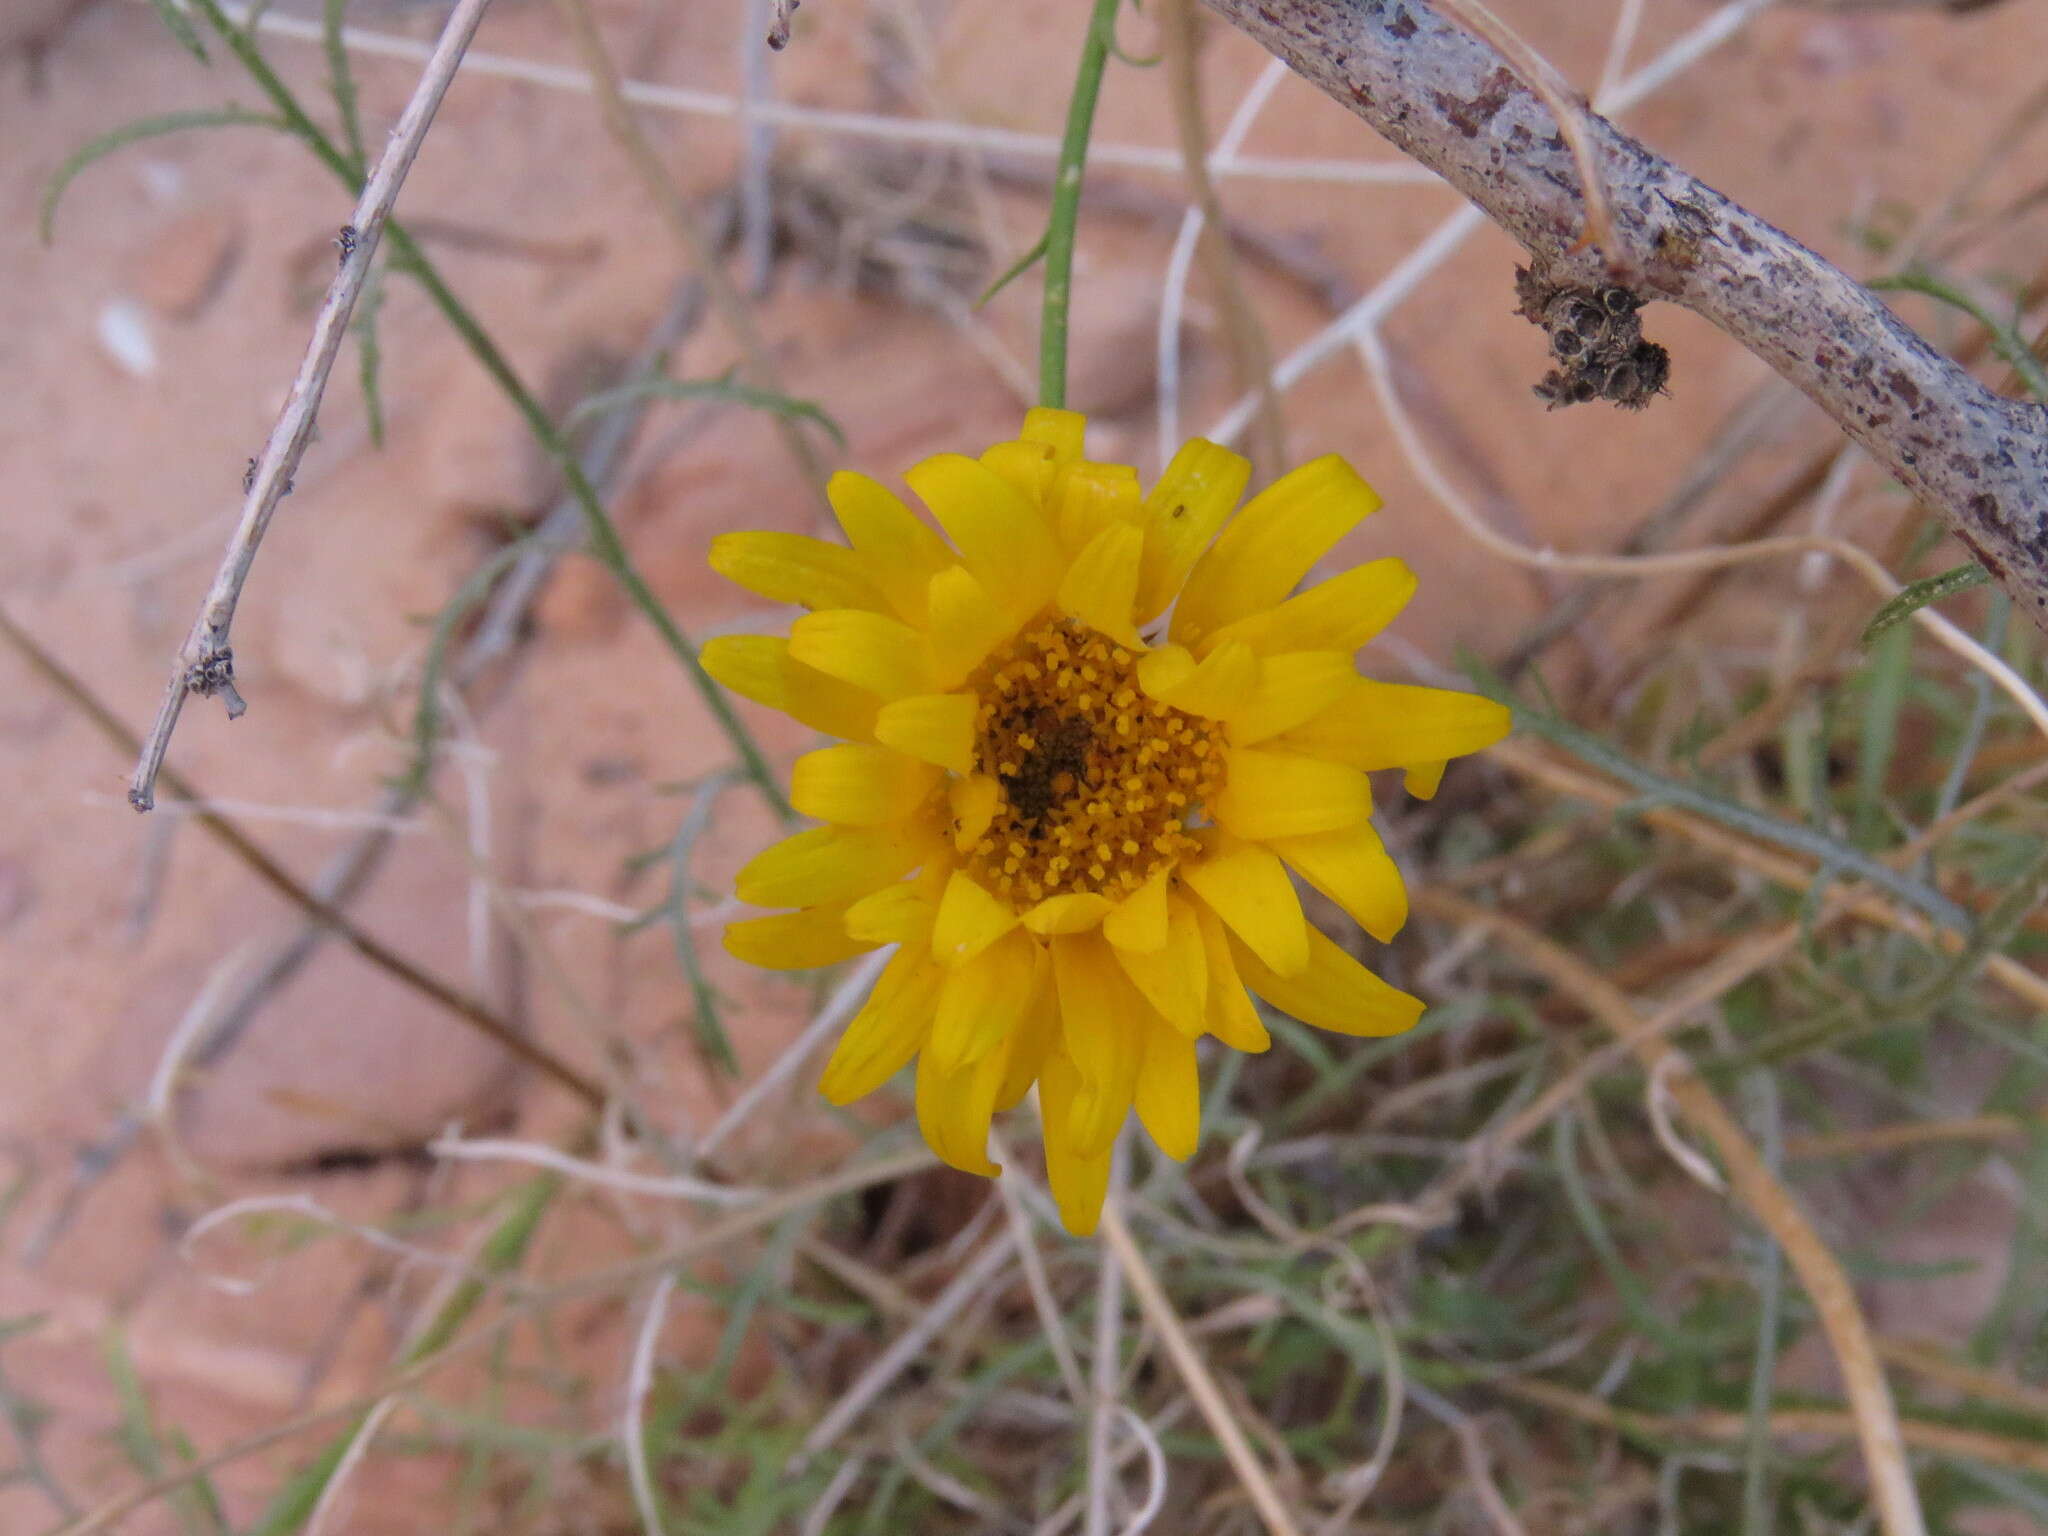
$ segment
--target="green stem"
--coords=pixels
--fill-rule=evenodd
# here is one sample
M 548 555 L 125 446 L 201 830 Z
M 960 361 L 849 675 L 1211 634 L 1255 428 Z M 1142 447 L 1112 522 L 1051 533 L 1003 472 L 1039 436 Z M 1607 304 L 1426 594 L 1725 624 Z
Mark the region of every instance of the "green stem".
M 1042 404 L 1056 408 L 1065 406 L 1068 330 L 1073 256 L 1085 162 L 1106 62 L 1114 46 L 1115 19 L 1122 0 L 1095 0 L 1069 109 L 1050 206 L 1045 249 L 1045 279 L 1040 344 L 1040 395 Z
M 696 650 L 632 566 L 623 542 L 574 451 L 535 396 L 524 385 L 489 336 L 451 290 L 407 230 L 395 217 L 385 227 L 396 259 L 426 290 L 434 303 L 518 411 L 582 511 L 588 525 L 590 547 L 682 663 L 689 678 L 740 757 L 746 773 L 781 818 L 789 820 L 794 814 L 762 752 L 722 691 L 702 666 Z M 314 122 L 260 52 L 251 36 L 233 26 L 215 0 L 191 0 L 279 111 L 288 126 L 352 192 L 358 186 L 358 173 L 343 150 Z

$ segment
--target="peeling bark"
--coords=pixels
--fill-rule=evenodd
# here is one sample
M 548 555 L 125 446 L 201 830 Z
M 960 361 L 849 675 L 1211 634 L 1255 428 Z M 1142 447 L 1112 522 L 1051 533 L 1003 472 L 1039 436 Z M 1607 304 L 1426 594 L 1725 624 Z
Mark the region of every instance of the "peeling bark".
M 1868 289 L 1778 229 L 1663 159 L 1600 117 L 1589 118 L 1621 251 L 1616 253 L 1640 296 L 1680 304 L 1715 324 L 1801 389 L 1945 523 L 2044 630 L 2048 630 L 2048 408 L 1995 394 L 1921 339 Z M 1402 151 L 1443 176 L 1527 249 L 1550 281 L 1596 288 L 1613 281 L 1604 253 L 1576 248 L 1584 225 L 1580 179 L 1553 117 L 1489 46 L 1418 0 L 1204 0 L 1208 5 L 1360 117 Z

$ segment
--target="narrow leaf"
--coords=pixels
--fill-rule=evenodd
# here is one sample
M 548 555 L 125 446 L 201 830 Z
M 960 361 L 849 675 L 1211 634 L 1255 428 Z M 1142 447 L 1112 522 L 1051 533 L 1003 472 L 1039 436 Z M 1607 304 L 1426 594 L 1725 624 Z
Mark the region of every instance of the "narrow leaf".
M 81 172 L 107 155 L 128 145 L 189 130 L 235 126 L 260 126 L 288 132 L 281 119 L 234 106 L 224 108 L 175 112 L 133 121 L 88 142 L 67 158 L 54 174 L 41 202 L 40 235 L 46 244 L 52 241 L 54 219 L 59 201 L 71 183 Z
M 203 64 L 210 64 L 211 60 L 197 31 L 179 0 L 150 0 L 158 16 L 177 42 Z
M 659 378 L 626 384 L 590 395 L 576 406 L 564 423 L 565 431 L 628 401 L 649 397 L 720 401 L 766 411 L 786 418 L 810 421 L 824 430 L 843 448 L 846 440 L 837 423 L 817 404 L 742 384 L 729 378 L 709 380 L 678 380 Z
M 1041 234 L 1038 240 L 1009 268 L 991 283 L 975 301 L 974 308 L 979 309 L 986 305 L 1007 286 L 1032 268 L 1048 254 L 1049 231 Z
M 1862 633 L 1861 644 L 1867 648 L 1893 628 L 1909 619 L 1919 609 L 1989 582 L 1989 573 L 1981 564 L 1971 561 L 1935 575 L 1911 583 L 1880 608 Z
M 348 155 L 361 174 L 366 166 L 366 155 L 361 131 L 357 94 L 351 64 L 343 38 L 343 28 L 348 0 L 323 0 L 322 42 L 328 69 L 330 91 L 335 102 Z M 157 0 L 161 5 L 171 0 Z

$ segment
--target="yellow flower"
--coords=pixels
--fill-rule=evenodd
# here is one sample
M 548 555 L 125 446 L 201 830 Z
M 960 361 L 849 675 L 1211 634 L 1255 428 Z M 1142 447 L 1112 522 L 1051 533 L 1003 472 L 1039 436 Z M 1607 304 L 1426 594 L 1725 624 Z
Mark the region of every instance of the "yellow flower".
M 1082 458 L 1082 416 L 1035 408 L 1016 442 L 925 460 L 905 476 L 951 544 L 875 481 L 841 473 L 828 495 L 851 547 L 771 531 L 724 534 L 711 551 L 715 569 L 761 596 L 810 608 L 786 636 L 727 636 L 706 645 L 705 667 L 733 690 L 843 740 L 797 760 L 791 800 L 822 823 L 762 852 L 737 875 L 741 900 L 786 911 L 732 924 L 725 942 L 742 960 L 777 969 L 821 967 L 888 943 L 900 946 L 824 1071 L 822 1093 L 839 1105 L 875 1091 L 915 1057 L 917 1118 L 930 1145 L 950 1165 L 986 1176 L 989 1121 L 1038 1083 L 1050 1185 L 1071 1231 L 1091 1232 L 1099 1215 L 1112 1143 L 1131 1109 L 1168 1156 L 1193 1152 L 1200 1118 L 1195 1043 L 1205 1033 L 1246 1052 L 1270 1043 L 1249 992 L 1307 1023 L 1351 1035 L 1393 1035 L 1415 1024 L 1423 1004 L 1379 979 L 1305 919 L 1289 869 L 1384 942 L 1408 912 L 1401 877 L 1371 825 L 1370 770 L 1404 768 L 1411 793 L 1433 795 L 1446 760 L 1491 745 L 1509 728 L 1505 709 L 1477 696 L 1363 679 L 1352 655 L 1398 614 L 1416 584 L 1401 560 L 1379 559 L 1289 596 L 1315 563 L 1380 503 L 1343 460 L 1330 455 L 1293 470 L 1232 514 L 1250 476 L 1243 457 L 1202 439 L 1187 443 L 1147 493 L 1132 468 Z

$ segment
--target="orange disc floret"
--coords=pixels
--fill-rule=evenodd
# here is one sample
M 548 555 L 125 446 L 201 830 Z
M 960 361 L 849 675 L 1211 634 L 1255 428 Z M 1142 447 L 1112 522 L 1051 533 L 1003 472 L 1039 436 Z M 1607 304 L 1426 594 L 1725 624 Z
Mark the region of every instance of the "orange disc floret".
M 1020 912 L 1053 895 L 1075 894 L 1127 895 L 1201 847 L 1187 829 L 1190 819 L 1223 782 L 1222 725 L 1143 696 L 1136 682 L 1136 656 L 1115 641 L 1069 618 L 1047 615 L 993 653 L 966 682 L 975 699 L 975 768 L 995 780 L 999 791 L 989 829 L 967 850 L 966 869 Z

